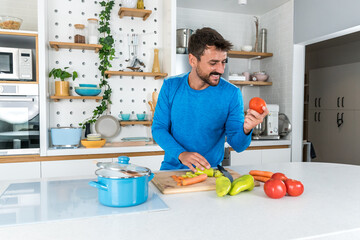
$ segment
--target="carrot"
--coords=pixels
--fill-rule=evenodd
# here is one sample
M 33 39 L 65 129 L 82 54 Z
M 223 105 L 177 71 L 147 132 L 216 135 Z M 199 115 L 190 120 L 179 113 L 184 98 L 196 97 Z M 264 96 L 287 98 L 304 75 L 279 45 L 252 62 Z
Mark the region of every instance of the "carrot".
M 200 175 L 192 178 L 188 178 L 181 180 L 182 185 L 184 186 L 193 184 L 201 182 L 206 180 L 207 178 L 207 174 L 202 174 Z
M 265 182 L 269 180 L 271 178 L 267 177 L 259 176 L 254 175 L 253 178 L 258 181 Z
M 181 180 L 175 175 L 170 176 L 178 183 L 181 183 Z
M 259 176 L 271 178 L 273 174 L 273 172 L 268 171 L 252 170 L 249 173 L 250 175 L 255 176 Z

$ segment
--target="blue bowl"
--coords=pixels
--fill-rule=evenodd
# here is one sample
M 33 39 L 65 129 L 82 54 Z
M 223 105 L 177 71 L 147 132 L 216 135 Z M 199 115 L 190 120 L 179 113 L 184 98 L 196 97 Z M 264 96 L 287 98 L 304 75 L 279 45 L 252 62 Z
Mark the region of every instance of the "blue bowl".
M 137 114 L 137 119 L 140 120 L 144 120 L 146 116 L 146 114 Z
M 97 85 L 95 84 L 79 84 L 80 87 L 86 87 L 97 88 Z
M 119 114 L 119 118 L 120 116 L 122 120 L 126 120 L 125 121 L 130 119 L 130 114 Z
M 101 88 L 97 88 L 81 87 L 75 87 L 75 91 L 78 95 L 83 96 L 96 96 L 100 94 L 101 92 Z

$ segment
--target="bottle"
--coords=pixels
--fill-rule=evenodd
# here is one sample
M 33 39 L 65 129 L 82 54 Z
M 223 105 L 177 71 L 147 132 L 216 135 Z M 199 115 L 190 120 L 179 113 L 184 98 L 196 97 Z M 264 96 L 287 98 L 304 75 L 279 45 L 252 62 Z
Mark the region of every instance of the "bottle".
M 267 51 L 267 29 L 263 28 L 262 28 L 260 32 L 260 36 L 261 46 L 260 52 L 266 53 Z
M 81 24 L 75 24 L 74 27 L 75 27 L 74 36 L 74 43 L 85 43 L 85 25 Z
M 137 3 L 137 9 L 144 9 L 144 1 L 142 0 L 138 0 Z
M 159 50 L 158 49 L 154 49 L 154 60 L 152 70 L 153 73 L 160 73 L 160 69 L 159 58 L 158 54 Z
M 88 21 L 88 43 L 91 44 L 98 44 L 98 19 L 94 18 L 89 18 Z

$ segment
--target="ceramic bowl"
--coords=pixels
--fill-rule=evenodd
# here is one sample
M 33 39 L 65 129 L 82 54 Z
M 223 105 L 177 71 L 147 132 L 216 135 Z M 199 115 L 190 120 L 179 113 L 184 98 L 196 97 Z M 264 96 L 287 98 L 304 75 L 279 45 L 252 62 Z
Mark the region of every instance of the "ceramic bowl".
M 80 87 L 84 87 L 97 88 L 97 85 L 95 84 L 79 84 Z
M 146 114 L 137 114 L 137 119 L 140 120 L 145 120 L 146 116 Z
M 88 134 L 87 136 L 87 140 L 90 141 L 97 141 L 101 140 L 101 134 L 94 133 L 96 134 Z
M 81 142 L 82 145 L 87 148 L 99 148 L 104 146 L 106 142 L 106 139 L 102 139 L 98 141 L 90 141 L 86 139 L 82 139 Z
M 248 52 L 252 51 L 252 46 L 250 45 L 244 45 L 243 47 L 242 45 L 242 50 L 246 52 Z
M 253 76 L 254 77 L 255 77 L 257 81 L 267 81 L 269 76 L 266 74 L 262 72 L 258 73 L 254 73 Z
M 96 96 L 100 94 L 101 92 L 101 88 L 85 87 L 75 87 L 75 91 L 78 95 L 83 96 Z
M 125 114 L 121 113 L 123 114 L 119 114 L 119 116 L 122 120 L 126 121 L 130 119 L 130 114 Z

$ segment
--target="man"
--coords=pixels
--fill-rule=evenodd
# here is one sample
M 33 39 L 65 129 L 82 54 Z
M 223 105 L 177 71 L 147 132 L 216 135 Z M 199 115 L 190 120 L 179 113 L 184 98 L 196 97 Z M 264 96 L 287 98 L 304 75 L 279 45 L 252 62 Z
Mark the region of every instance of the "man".
M 254 127 L 263 121 L 264 117 L 269 113 L 265 106 L 264 113 L 260 114 L 253 110 L 248 110 L 245 118 L 242 96 L 239 89 L 222 78 L 227 60 L 227 53 L 233 45 L 226 40 L 217 32 L 210 28 L 198 29 L 189 39 L 189 62 L 192 68 L 191 72 L 165 79 L 160 92 L 153 121 L 152 132 L 154 139 L 165 151 L 165 156 L 161 166 L 161 170 L 180 169 L 189 168 L 195 172 L 197 167 L 201 169 L 215 167 L 223 161 L 225 138 L 235 151 L 240 152 L 249 147 L 251 140 L 251 132 Z

